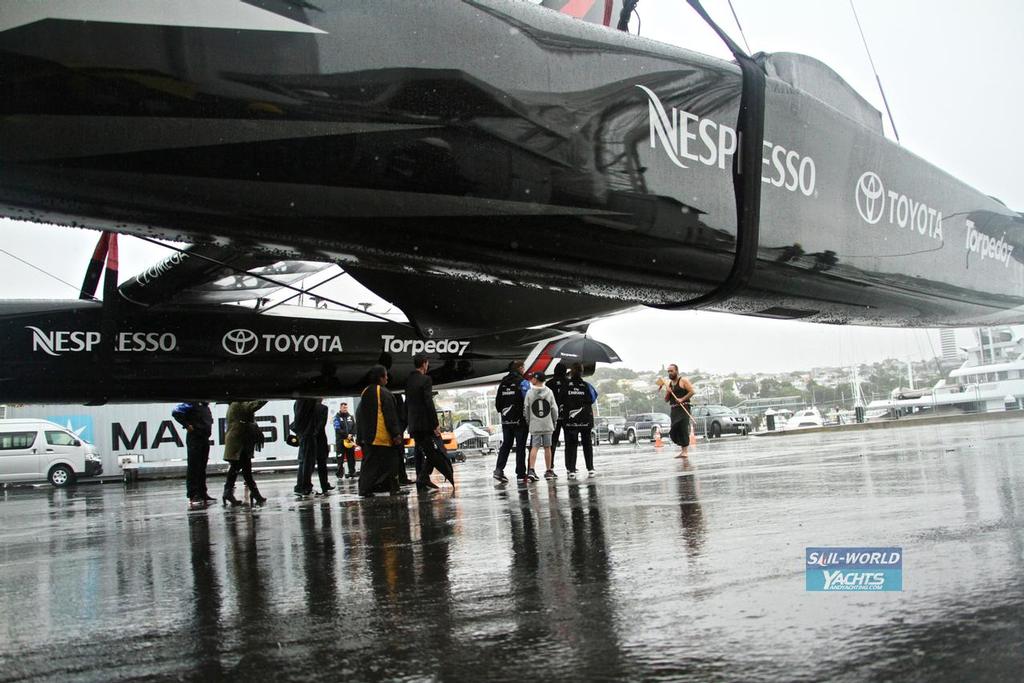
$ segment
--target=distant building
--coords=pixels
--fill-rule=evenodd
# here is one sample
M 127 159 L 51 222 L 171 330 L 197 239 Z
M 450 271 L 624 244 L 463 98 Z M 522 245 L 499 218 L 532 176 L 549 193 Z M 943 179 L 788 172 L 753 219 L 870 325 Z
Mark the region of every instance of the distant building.
M 940 336 L 941 358 L 944 363 L 958 363 L 960 359 L 960 354 L 956 344 L 956 335 L 954 329 L 940 329 Z

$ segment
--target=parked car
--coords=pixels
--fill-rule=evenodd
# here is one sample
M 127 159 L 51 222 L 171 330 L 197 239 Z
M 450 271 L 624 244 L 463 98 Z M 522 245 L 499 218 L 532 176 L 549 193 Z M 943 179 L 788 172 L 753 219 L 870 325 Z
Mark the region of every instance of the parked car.
M 751 418 L 747 415 L 738 413 L 733 409 L 720 405 L 693 406 L 691 410 L 693 418 L 695 435 L 710 438 L 717 438 L 727 433 L 748 434 L 752 428 Z
M 55 423 L 37 419 L 0 419 L 0 481 L 13 482 L 48 480 L 54 487 L 63 487 L 73 483 L 79 475 L 94 476 L 102 473 L 102 462 L 94 446 L 82 440 L 73 433 Z
M 655 440 L 655 430 L 659 431 L 664 436 L 668 435 L 671 425 L 669 415 L 662 413 L 648 413 L 630 416 L 626 418 L 626 439 L 631 443 L 635 443 L 640 439 Z
M 626 429 L 626 417 L 616 416 L 614 417 L 595 417 L 593 432 L 595 445 L 603 442 L 607 442 L 613 445 L 627 438 Z

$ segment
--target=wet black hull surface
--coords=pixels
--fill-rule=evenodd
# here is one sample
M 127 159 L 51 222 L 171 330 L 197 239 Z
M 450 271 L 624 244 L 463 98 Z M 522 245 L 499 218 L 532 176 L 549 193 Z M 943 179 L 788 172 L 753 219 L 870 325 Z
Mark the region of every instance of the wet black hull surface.
M 365 269 L 472 276 L 607 297 L 619 302 L 683 305 L 724 283 L 737 247 L 731 173 L 741 76 L 733 64 L 595 26 L 520 2 L 324 2 L 307 9 L 285 2 L 238 3 L 226 19 L 164 10 L 130 23 L 74 20 L 55 3 L 37 3 L 36 16 L 3 25 L 0 40 L 0 200 L 4 215 L 202 242 L 211 239 L 273 254 L 358 264 Z M 890 142 L 843 111 L 776 78 L 768 78 L 758 264 L 747 287 L 716 309 L 783 318 L 890 325 L 986 324 L 1021 319 L 1024 279 L 1020 216 Z

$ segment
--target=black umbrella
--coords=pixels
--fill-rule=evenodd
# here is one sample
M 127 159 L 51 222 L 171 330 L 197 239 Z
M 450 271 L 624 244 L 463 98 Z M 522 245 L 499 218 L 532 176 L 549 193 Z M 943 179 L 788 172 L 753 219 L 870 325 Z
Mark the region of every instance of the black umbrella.
M 590 364 L 598 362 L 612 363 L 621 362 L 620 356 L 608 345 L 583 335 L 577 335 L 564 340 L 555 347 L 553 355 L 569 362 L 579 362 L 585 364 Z
M 434 435 L 432 441 L 432 449 L 428 443 L 424 451 L 427 459 L 444 477 L 448 481 L 453 485 L 453 491 L 455 487 L 453 467 L 447 453 L 443 439 L 440 436 Z

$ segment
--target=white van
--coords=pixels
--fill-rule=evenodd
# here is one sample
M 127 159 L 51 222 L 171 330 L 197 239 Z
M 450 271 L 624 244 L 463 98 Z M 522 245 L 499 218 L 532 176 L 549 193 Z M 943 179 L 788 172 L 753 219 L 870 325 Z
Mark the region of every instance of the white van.
M 102 463 L 95 447 L 83 441 L 73 433 L 55 423 L 37 419 L 0 419 L 0 482 L 24 482 L 45 479 L 56 487 L 63 487 L 74 482 L 78 475 L 94 476 L 102 473 Z

